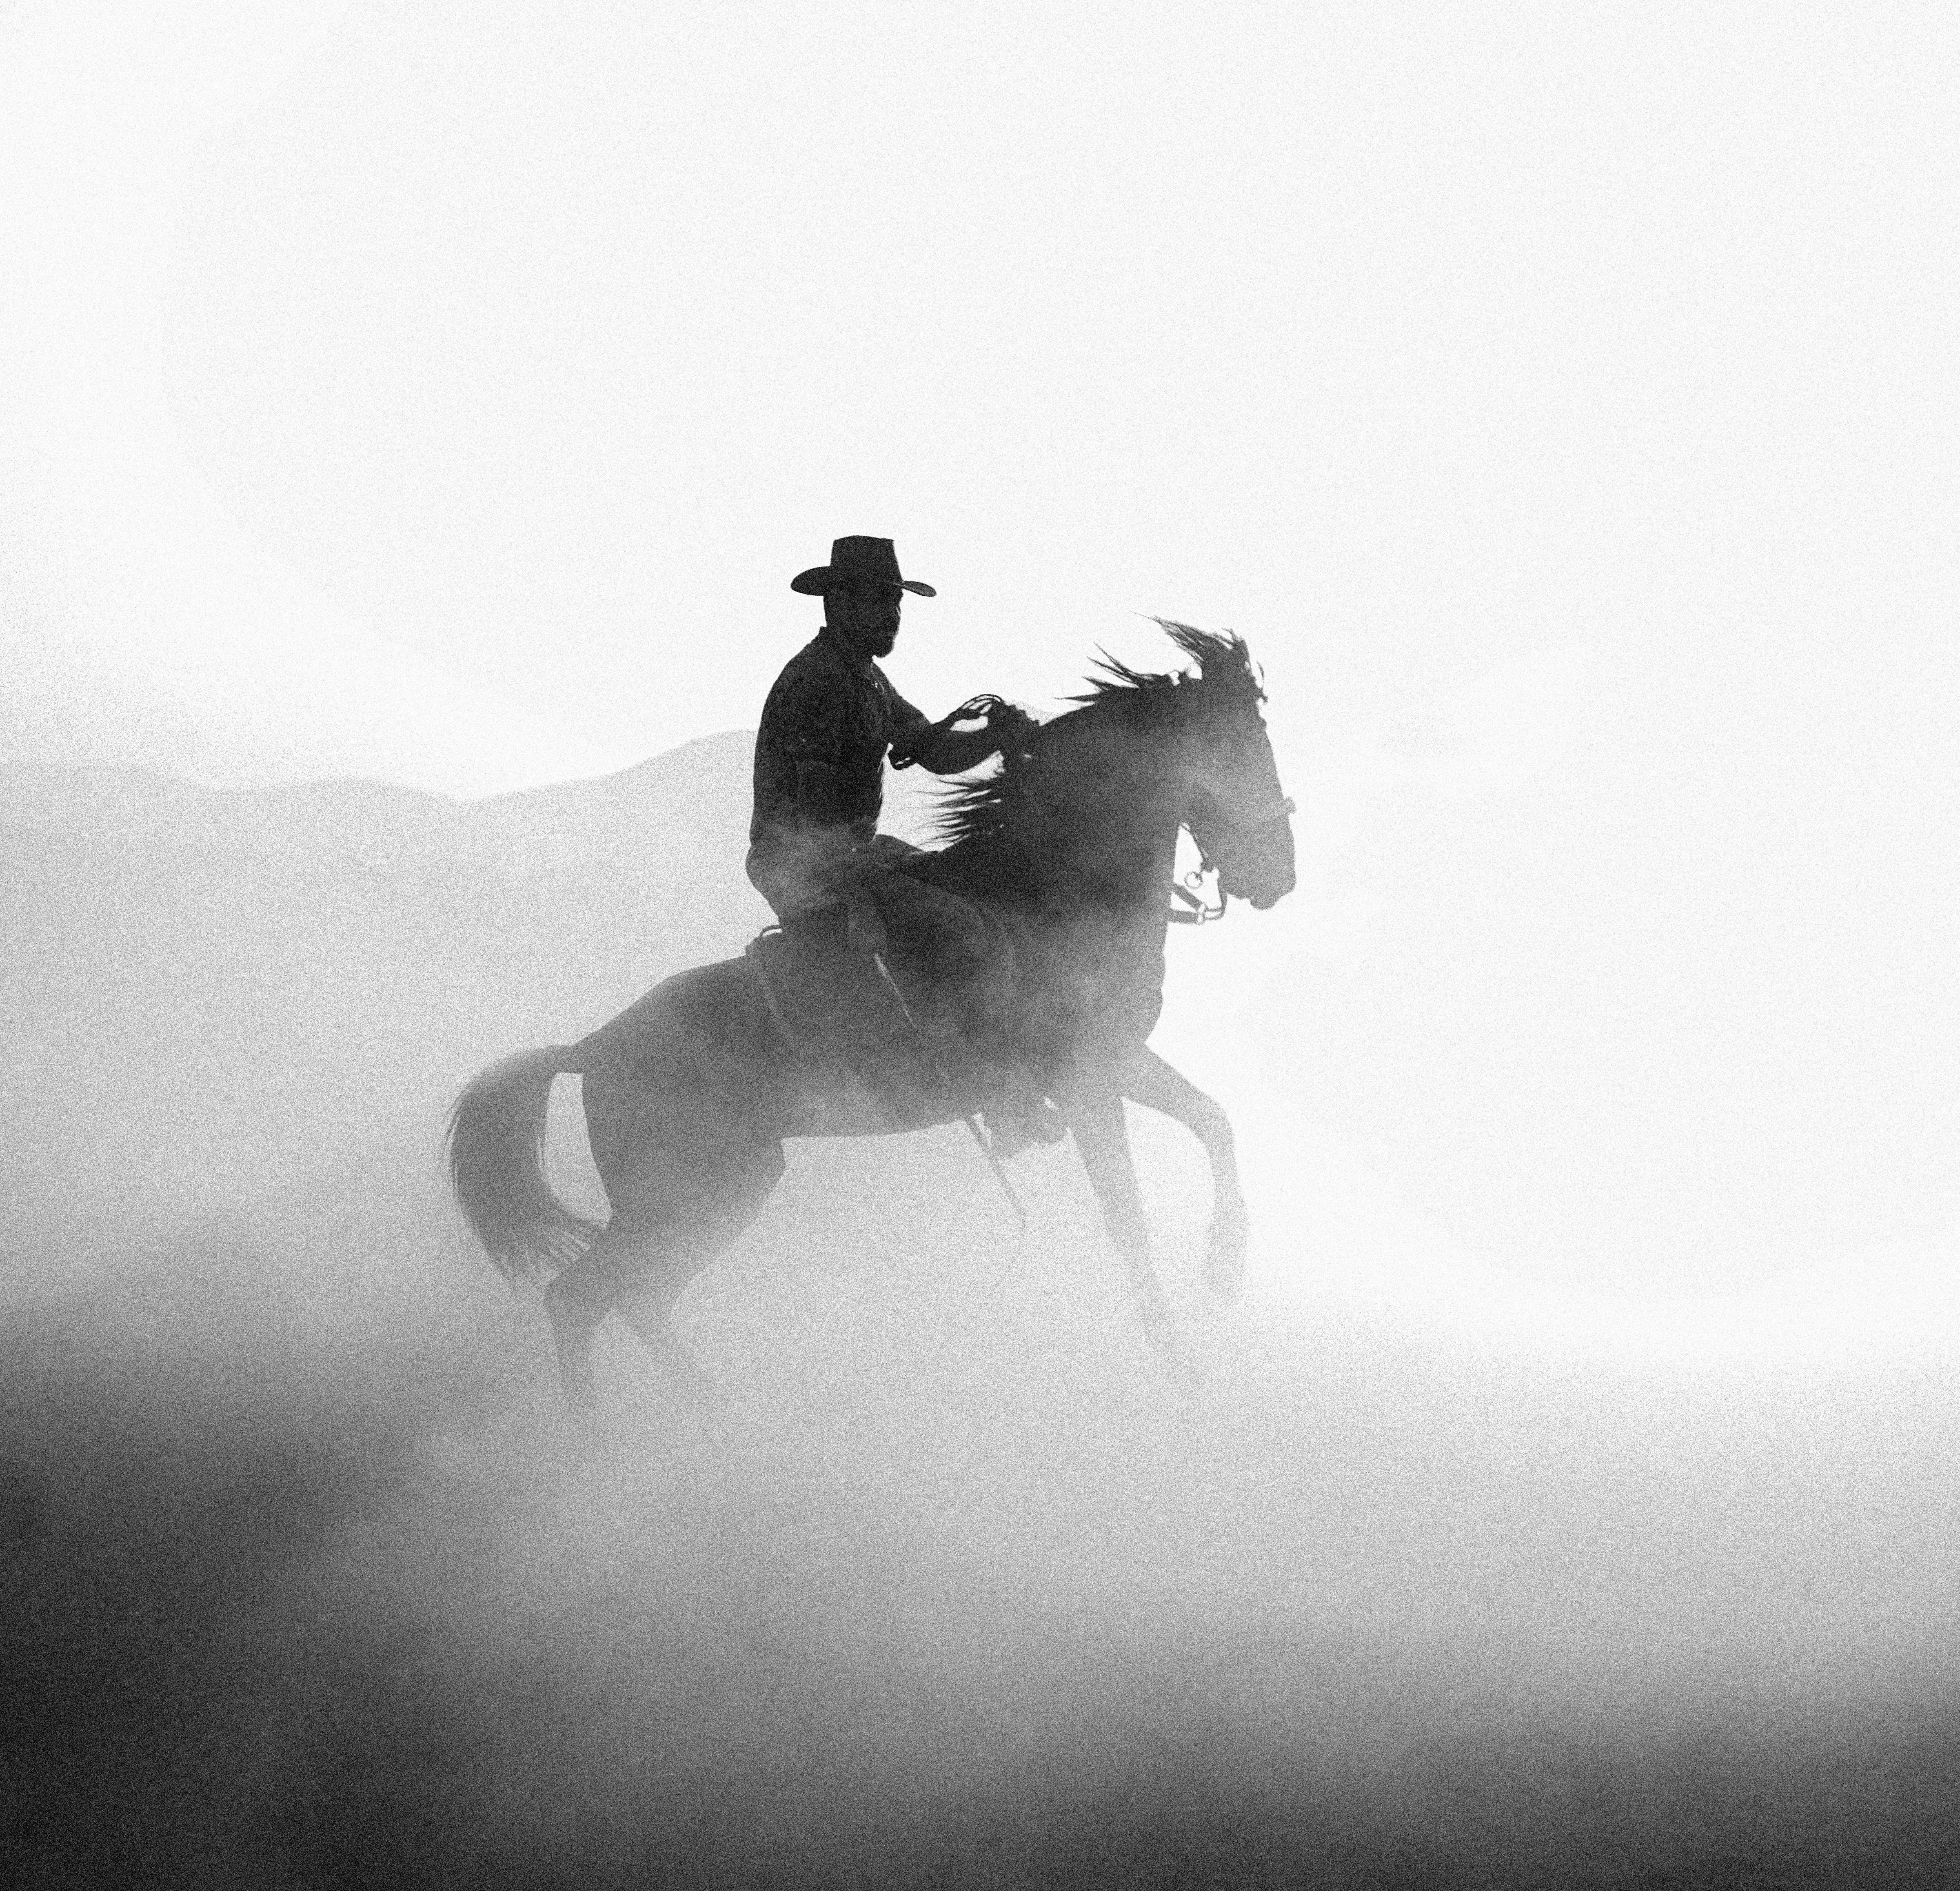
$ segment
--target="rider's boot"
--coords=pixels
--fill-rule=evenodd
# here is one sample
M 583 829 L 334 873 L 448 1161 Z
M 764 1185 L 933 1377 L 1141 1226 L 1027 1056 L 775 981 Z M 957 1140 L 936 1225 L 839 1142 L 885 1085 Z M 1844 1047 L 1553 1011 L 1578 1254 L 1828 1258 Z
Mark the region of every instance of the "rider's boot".
M 1062 1113 L 1046 1097 L 1026 1065 L 1013 1060 L 999 1067 L 996 1087 L 982 1114 L 992 1152 L 1003 1160 L 1013 1157 L 1033 1144 L 1053 1144 L 1065 1135 L 1068 1124 Z

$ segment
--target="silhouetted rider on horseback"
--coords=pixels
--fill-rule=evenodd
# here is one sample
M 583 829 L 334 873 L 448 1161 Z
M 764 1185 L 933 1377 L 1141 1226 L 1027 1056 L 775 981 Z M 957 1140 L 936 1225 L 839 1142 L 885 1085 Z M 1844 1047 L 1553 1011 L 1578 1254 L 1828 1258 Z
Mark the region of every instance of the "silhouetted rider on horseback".
M 891 540 L 855 536 L 835 540 L 829 563 L 800 573 L 791 589 L 825 600 L 824 627 L 782 670 L 765 704 L 754 753 L 754 807 L 746 868 L 807 966 L 827 967 L 832 1005 L 866 1018 L 897 1009 L 873 962 L 888 952 L 886 919 L 901 934 L 903 955 L 931 966 L 931 982 L 962 996 L 967 1075 L 977 1060 L 997 1151 L 1009 1154 L 1032 1138 L 1052 1141 L 1061 1125 L 1026 1068 L 993 1028 L 994 986 L 1006 973 L 1002 953 L 978 908 L 899 870 L 913 848 L 877 832 L 886 753 L 897 767 L 917 763 L 939 775 L 964 772 L 1024 737 L 1032 723 L 1024 712 L 995 700 L 975 728 L 962 731 L 955 724 L 975 718 L 964 710 L 934 723 L 899 695 L 876 662 L 895 648 L 904 593 L 934 597 L 933 587 L 902 578 Z

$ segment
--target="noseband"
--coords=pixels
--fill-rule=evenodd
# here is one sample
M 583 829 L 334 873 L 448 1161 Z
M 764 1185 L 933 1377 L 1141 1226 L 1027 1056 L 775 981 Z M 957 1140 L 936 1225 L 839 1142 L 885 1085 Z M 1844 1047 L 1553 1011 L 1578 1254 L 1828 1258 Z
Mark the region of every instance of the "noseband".
M 1183 904 L 1172 906 L 1167 917 L 1174 924 L 1204 925 L 1224 917 L 1230 897 L 1223 887 L 1221 873 L 1213 854 L 1195 828 L 1185 823 L 1199 853 L 1200 866 L 1172 883 L 1170 890 L 1174 899 Z M 1233 839 L 1250 841 L 1278 823 L 1289 820 L 1297 809 L 1292 797 L 1283 797 L 1252 820 L 1233 829 Z M 1212 878 L 1217 904 L 1211 905 L 1204 883 L 1208 875 Z

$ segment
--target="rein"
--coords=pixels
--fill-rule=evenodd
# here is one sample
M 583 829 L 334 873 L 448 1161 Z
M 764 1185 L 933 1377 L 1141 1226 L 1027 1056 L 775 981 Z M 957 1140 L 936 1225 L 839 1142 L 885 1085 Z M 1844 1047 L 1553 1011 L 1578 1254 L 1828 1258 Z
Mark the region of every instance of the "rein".
M 933 726 L 936 728 L 952 728 L 963 722 L 991 720 L 994 715 L 1010 707 L 1003 698 L 992 692 L 984 692 L 971 697 Z M 908 753 L 902 754 L 894 752 L 889 758 L 893 770 L 902 770 L 915 766 L 917 757 Z

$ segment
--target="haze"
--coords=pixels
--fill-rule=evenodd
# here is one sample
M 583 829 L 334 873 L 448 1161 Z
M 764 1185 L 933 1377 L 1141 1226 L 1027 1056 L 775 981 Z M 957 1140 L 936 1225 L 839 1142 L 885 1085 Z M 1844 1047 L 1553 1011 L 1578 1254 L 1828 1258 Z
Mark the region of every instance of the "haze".
M 1935 1882 L 1951 1842 L 1957 992 L 1954 26 L 1937 10 L 939 9 L 16 6 L 0 14 L 0 823 L 10 1027 L 0 1112 L 7 1361 L 0 1456 L 13 1845 L 46 1882 L 773 1880 L 1497 1882 Z M 1258 1227 L 1246 1298 L 1221 1308 L 1196 1283 L 1203 1165 L 1173 1130 L 1137 1123 L 1163 1262 L 1204 1363 L 1195 1404 L 1157 1383 L 1067 1151 L 1024 1165 L 1037 1232 L 1006 1274 L 1007 1217 L 959 1137 L 802 1149 L 763 1222 L 685 1303 L 682 1324 L 729 1401 L 718 1424 L 689 1418 L 621 1335 L 602 1349 L 608 1447 L 582 1453 L 556 1408 L 542 1324 L 456 1230 L 433 1167 L 442 1107 L 488 1058 L 582 1033 L 673 968 L 735 949 L 766 916 L 740 877 L 747 737 L 768 680 L 819 619 L 787 580 L 846 531 L 885 533 L 940 597 L 908 604 L 893 677 L 931 711 L 984 688 L 1052 708 L 1101 646 L 1166 661 L 1150 612 L 1238 629 L 1265 665 L 1303 871 L 1281 907 L 1174 938 L 1162 1049 L 1233 1113 Z M 592 1200 L 571 1083 L 557 1098 L 553 1161 Z

